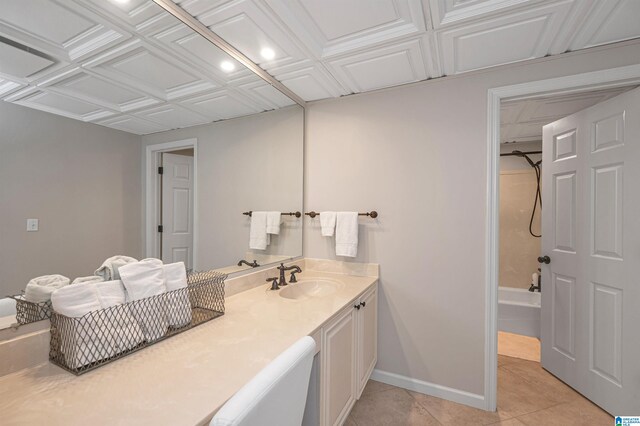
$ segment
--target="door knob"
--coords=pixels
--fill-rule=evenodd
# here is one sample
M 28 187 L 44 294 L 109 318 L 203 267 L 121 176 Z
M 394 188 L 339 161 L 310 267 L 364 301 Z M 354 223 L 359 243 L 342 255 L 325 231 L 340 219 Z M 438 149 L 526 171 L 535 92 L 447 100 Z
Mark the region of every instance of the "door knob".
M 538 257 L 538 259 L 537 259 L 539 263 L 549 264 L 551 260 L 550 257 L 545 255 L 545 256 Z

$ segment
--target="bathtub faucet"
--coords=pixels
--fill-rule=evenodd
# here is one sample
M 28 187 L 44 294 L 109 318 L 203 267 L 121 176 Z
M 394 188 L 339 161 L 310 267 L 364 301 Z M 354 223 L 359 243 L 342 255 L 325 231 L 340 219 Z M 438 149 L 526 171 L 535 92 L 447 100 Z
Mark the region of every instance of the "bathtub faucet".
M 536 291 L 541 292 L 541 270 L 542 269 L 538 268 L 538 275 L 537 286 L 532 282 L 529 289 L 530 292 L 534 292 Z

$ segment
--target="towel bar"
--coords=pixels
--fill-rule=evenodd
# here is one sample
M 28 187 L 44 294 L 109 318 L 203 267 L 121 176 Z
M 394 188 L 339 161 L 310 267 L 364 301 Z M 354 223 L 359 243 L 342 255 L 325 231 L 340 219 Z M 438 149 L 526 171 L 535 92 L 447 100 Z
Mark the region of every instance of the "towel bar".
M 378 215 L 377 211 L 370 211 L 372 212 L 358 213 L 359 216 L 369 216 L 374 219 L 378 217 Z M 304 214 L 310 216 L 311 218 L 315 218 L 317 216 L 321 214 L 314 211 L 311 211 Z
M 297 211 L 295 212 L 289 212 L 281 213 L 281 215 L 290 216 L 296 216 L 294 217 L 299 218 L 302 216 L 301 212 Z M 247 211 L 249 212 L 244 212 L 241 214 L 251 217 L 253 212 L 251 211 Z

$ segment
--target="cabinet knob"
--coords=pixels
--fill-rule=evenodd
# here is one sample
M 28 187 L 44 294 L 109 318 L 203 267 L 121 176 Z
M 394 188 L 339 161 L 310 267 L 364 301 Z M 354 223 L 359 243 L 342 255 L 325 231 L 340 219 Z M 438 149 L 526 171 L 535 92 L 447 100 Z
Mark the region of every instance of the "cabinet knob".
M 363 303 L 362 301 L 360 305 L 363 307 L 367 306 L 366 305 L 366 303 L 364 300 Z
M 361 306 L 359 303 L 358 305 L 354 305 L 354 309 L 355 307 L 358 311 L 361 307 Z

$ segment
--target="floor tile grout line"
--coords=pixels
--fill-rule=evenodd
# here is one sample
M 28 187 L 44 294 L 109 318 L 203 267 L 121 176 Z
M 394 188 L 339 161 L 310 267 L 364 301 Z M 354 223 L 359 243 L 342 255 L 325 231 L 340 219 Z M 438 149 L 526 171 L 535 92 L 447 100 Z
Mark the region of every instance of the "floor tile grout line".
M 438 425 L 442 425 L 442 424 L 436 416 L 425 406 L 416 398 L 412 394 L 408 389 L 402 388 L 409 396 L 413 401 L 429 413 L 430 416 L 435 420 Z M 438 397 L 433 397 L 436 398 Z

